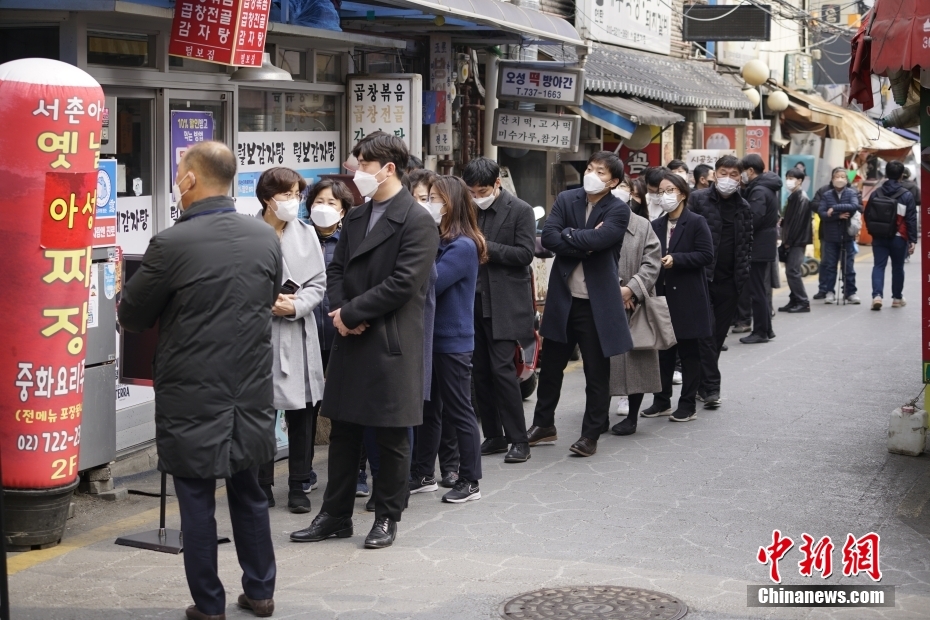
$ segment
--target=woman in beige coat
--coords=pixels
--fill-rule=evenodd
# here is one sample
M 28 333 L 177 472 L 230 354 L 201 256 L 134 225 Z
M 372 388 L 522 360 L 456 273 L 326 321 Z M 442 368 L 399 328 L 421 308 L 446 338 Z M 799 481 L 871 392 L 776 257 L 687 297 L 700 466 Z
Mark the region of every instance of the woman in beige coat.
M 632 213 L 623 243 L 618 266 L 621 290 L 626 309 L 630 310 L 647 296 L 651 295 L 660 270 L 660 243 L 640 205 L 631 205 Z M 610 388 L 612 396 L 627 396 L 629 400 L 629 412 L 626 418 L 611 429 L 615 435 L 627 435 L 635 433 L 641 404 L 645 393 L 652 393 L 661 389 L 661 383 L 657 350 L 632 350 L 624 354 L 611 358 L 611 369 Z

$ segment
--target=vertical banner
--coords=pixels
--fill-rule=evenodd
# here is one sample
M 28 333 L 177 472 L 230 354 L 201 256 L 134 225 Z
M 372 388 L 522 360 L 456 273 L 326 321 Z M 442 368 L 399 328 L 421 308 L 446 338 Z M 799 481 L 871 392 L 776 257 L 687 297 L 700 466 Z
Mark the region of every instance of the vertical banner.
M 0 260 L 8 267 L 4 294 L 0 299 L 0 315 L 7 327 L 0 350 L 0 452 L 2 456 L 2 483 L 5 488 L 43 489 L 67 486 L 76 480 L 82 420 L 86 334 L 94 225 L 97 211 L 98 167 L 104 98 L 102 89 L 90 75 L 72 65 L 48 59 L 22 59 L 0 65 L 0 114 L 5 124 L 0 136 L 0 171 L 15 182 L 6 183 L 0 196 L 0 208 L 7 216 L 0 219 Z
M 261 66 L 262 62 L 271 0 L 177 0 L 169 45 L 169 55 L 190 58 L 195 60 L 235 66 Z
M 764 163 L 767 170 L 772 171 L 773 166 L 770 160 L 770 140 L 771 122 L 767 120 L 747 120 L 745 130 L 745 141 L 744 156 L 753 153 L 760 155 Z
M 443 111 L 442 118 L 436 118 L 433 123 L 429 125 L 429 154 L 436 155 L 441 159 L 445 156 L 452 156 L 453 151 L 452 128 L 452 101 L 454 89 L 453 49 L 450 35 L 431 35 L 430 40 L 430 87 L 432 91 L 436 91 L 438 96 L 445 100 L 436 108 Z
M 349 75 L 347 82 L 348 148 L 350 152 L 358 142 L 370 133 L 377 131 L 392 133 L 403 140 L 407 146 L 411 155 L 422 158 L 422 77 L 418 74 L 372 74 L 363 76 Z
M 214 121 L 212 112 L 204 111 L 175 110 L 171 112 L 170 146 L 171 168 L 171 180 L 173 184 L 177 176 L 177 167 L 184 153 L 189 148 L 195 144 L 200 142 L 212 140 L 214 133 Z M 170 212 L 171 222 L 176 221 L 181 214 L 176 205 L 172 203 Z

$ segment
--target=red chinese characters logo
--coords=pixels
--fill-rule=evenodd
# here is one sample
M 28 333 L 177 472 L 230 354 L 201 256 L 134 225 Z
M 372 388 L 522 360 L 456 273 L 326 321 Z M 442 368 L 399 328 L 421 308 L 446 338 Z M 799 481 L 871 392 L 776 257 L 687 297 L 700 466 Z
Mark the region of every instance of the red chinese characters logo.
M 882 576 L 879 566 L 879 549 L 880 539 L 879 535 L 873 532 L 856 539 L 852 534 L 848 534 L 842 551 L 843 555 L 843 576 L 857 576 L 860 572 L 864 572 L 874 581 L 880 581 Z
M 853 534 L 848 534 L 842 550 L 843 575 L 848 577 L 865 573 L 874 581 L 880 581 L 882 576 L 879 566 L 879 554 L 880 538 L 878 534 L 871 532 L 857 539 Z M 800 576 L 812 577 L 816 570 L 824 580 L 833 574 L 833 557 L 834 544 L 829 536 L 824 536 L 818 540 L 804 532 L 799 550 L 803 557 L 798 563 Z M 781 583 L 781 576 L 778 563 L 795 544 L 791 537 L 783 536 L 779 530 L 773 530 L 772 545 L 758 548 L 757 559 L 762 565 L 770 565 L 770 579 L 775 583 Z
M 760 547 L 757 554 L 757 560 L 763 564 L 770 564 L 770 577 L 773 582 L 777 583 L 781 583 L 781 577 L 779 571 L 778 563 L 794 544 L 793 540 L 788 537 L 783 537 L 779 530 L 774 530 L 773 535 L 772 544 L 767 547 Z

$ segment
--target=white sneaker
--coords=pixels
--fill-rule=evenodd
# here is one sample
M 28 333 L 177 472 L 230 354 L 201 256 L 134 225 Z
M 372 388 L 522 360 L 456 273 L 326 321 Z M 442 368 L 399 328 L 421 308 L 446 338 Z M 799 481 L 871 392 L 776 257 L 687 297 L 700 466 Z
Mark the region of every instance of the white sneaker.
M 882 298 L 877 296 L 872 299 L 871 309 L 875 311 L 881 310 L 883 303 Z
M 824 302 L 826 304 L 833 304 L 836 302 L 836 298 L 834 293 L 829 291 L 826 295 Z
M 895 308 L 900 308 L 905 306 L 907 302 L 906 301 L 903 297 L 899 299 L 893 299 L 892 303 L 892 307 Z
M 850 295 L 849 295 L 845 298 L 847 303 L 850 304 L 857 305 L 861 303 L 861 301 L 858 295 L 854 294 Z
M 625 415 L 629 414 L 629 402 L 628 397 L 624 396 L 619 398 L 617 410 L 617 415 Z
M 682 383 L 682 375 L 680 371 L 674 371 L 673 375 L 673 379 L 672 383 L 675 385 L 681 385 Z

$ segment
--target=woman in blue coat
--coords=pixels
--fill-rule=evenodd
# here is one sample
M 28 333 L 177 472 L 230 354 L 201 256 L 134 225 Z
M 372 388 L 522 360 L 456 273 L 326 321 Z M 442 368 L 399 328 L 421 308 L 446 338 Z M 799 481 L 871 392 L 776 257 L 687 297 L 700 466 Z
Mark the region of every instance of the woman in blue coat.
M 459 477 L 453 489 L 443 496 L 443 502 L 460 503 L 480 499 L 479 481 L 481 477 L 480 448 L 480 432 L 471 400 L 471 360 L 474 349 L 474 302 L 479 264 L 487 261 L 487 248 L 485 240 L 477 224 L 477 211 L 467 187 L 461 179 L 451 176 L 439 176 L 432 183 L 429 193 L 430 209 L 442 215 L 439 225 L 440 243 L 436 260 L 437 279 L 435 285 L 436 304 L 433 334 L 432 378 L 430 399 L 424 405 L 423 424 L 418 430 L 413 485 L 436 487 L 433 472 L 441 438 L 443 417 L 454 426 L 460 454 Z
M 707 283 L 704 268 L 714 262 L 713 242 L 709 228 L 704 218 L 685 209 L 690 192 L 687 183 L 678 175 L 666 171 L 659 187 L 660 203 L 665 214 L 651 223 L 661 245 L 662 265 L 656 285 L 656 294 L 666 298 L 677 343 L 675 347 L 660 352 L 659 358 L 662 392 L 655 394 L 653 405 L 641 413 L 641 417 L 654 417 L 671 414 L 671 421 L 683 422 L 695 419 L 695 400 L 701 377 L 701 367 L 698 340 L 711 336 L 713 323 Z M 676 355 L 680 356 L 682 368 L 682 388 L 677 410 L 671 411 L 672 384 Z

